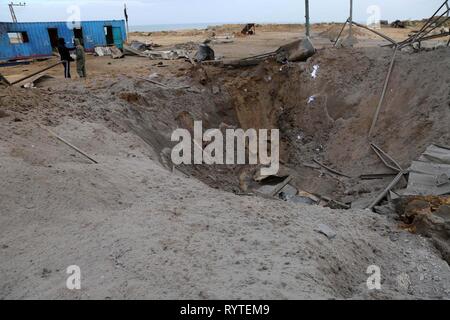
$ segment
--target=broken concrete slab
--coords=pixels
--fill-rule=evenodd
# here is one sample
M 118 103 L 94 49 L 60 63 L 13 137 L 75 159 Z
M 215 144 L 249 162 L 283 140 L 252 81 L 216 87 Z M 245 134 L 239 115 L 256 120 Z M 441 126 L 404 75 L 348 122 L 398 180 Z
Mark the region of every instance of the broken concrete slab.
M 99 47 L 101 46 L 93 48 L 96 55 L 101 57 L 105 56 L 109 56 L 111 55 L 111 51 L 110 47 Z
M 314 54 L 316 50 L 310 39 L 306 38 L 307 39 L 301 39 L 288 44 L 281 47 L 276 51 L 276 58 L 279 63 L 283 63 L 288 61 L 291 62 L 305 61 Z
M 117 46 L 112 46 L 111 48 L 110 46 L 111 56 L 114 59 L 119 59 L 124 57 L 124 55 L 121 50 L 116 47 Z

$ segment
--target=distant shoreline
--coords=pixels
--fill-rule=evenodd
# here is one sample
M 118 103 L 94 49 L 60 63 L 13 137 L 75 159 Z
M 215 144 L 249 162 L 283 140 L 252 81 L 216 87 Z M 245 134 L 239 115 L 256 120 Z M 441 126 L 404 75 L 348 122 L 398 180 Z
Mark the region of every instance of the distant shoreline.
M 197 23 L 175 24 L 166 24 L 144 25 L 139 25 L 131 26 L 129 31 L 134 33 L 147 32 L 166 32 L 189 31 L 198 31 L 205 30 L 213 28 L 220 28 L 244 26 L 247 23 L 222 23 L 218 22 L 216 23 Z M 261 23 L 255 22 L 256 25 L 263 26 L 282 26 L 286 27 L 289 26 L 304 27 L 304 23 L 298 22 L 297 23 L 293 22 L 280 23 L 272 22 Z M 333 22 L 312 22 L 311 25 L 326 25 L 343 24 L 345 21 L 337 21 Z M 408 21 L 412 23 L 419 23 L 424 20 L 402 20 L 404 21 Z M 358 22 L 363 24 L 365 22 Z
M 144 25 L 138 25 L 130 26 L 130 32 L 161 32 L 168 31 L 166 32 L 175 31 L 204 30 L 213 27 L 238 26 L 243 26 L 247 24 L 245 22 L 241 23 L 238 22 L 234 23 L 229 23 L 214 22 L 210 23 L 197 23 L 175 24 L 166 24 Z M 287 26 L 291 25 L 296 26 L 304 25 L 304 23 L 287 22 L 283 23 L 271 22 L 261 23 L 255 22 L 255 24 L 260 25 L 274 25 Z M 253 23 L 252 21 L 248 23 Z
M 166 24 L 144 25 L 140 25 L 130 26 L 130 32 L 151 32 L 172 31 L 195 30 L 201 30 L 206 29 L 211 26 L 225 25 L 227 23 L 188 23 L 184 24 Z

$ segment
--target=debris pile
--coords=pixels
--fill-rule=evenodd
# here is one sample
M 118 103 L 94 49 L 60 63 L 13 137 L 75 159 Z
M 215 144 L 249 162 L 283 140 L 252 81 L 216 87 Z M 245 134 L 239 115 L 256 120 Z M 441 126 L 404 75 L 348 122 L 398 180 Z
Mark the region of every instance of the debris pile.
M 431 238 L 435 246 L 440 252 L 445 260 L 450 264 L 450 195 L 445 196 L 405 196 L 394 200 L 396 210 L 405 224 L 404 228 L 412 232 Z
M 391 25 L 392 28 L 404 28 L 402 29 L 406 28 L 406 24 L 405 22 L 400 20 L 397 20 L 391 23 Z
M 246 24 L 244 28 L 242 29 L 241 34 L 244 35 L 252 35 L 256 34 L 256 25 L 253 23 L 248 23 L 250 24 Z
M 148 49 L 148 46 L 140 43 L 135 42 L 134 45 L 128 45 L 124 44 L 124 50 L 125 54 L 139 56 L 148 58 L 152 60 L 176 60 L 182 58 L 189 59 L 190 57 L 189 53 L 186 50 L 182 49 L 162 50 L 158 50 Z
M 94 51 L 96 55 L 101 57 L 106 56 L 111 56 L 112 59 L 119 59 L 123 57 L 124 57 L 124 55 L 120 49 L 119 49 L 115 46 L 108 46 L 104 47 L 98 46 L 96 47 L 95 47 Z

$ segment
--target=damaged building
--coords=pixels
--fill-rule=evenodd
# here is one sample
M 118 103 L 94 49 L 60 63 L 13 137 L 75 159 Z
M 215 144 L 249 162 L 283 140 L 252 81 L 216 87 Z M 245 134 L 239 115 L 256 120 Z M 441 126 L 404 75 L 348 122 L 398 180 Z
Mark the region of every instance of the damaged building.
M 126 33 L 125 22 L 122 20 L 108 20 L 106 21 L 85 21 L 69 23 L 67 22 L 40 22 L 20 23 L 0 22 L 0 61 L 15 60 L 45 57 L 51 56 L 57 45 L 58 38 L 64 38 L 68 46 L 74 46 L 74 39 L 79 38 L 87 51 L 93 51 L 96 46 L 110 46 L 114 45 L 119 48 L 122 48 L 127 36 Z

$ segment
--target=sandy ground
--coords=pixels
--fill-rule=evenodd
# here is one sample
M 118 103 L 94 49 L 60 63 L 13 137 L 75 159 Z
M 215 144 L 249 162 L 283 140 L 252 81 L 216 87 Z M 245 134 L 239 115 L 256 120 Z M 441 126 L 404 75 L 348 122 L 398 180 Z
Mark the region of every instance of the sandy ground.
M 396 220 L 367 211 L 356 209 L 343 211 L 238 195 L 213 188 L 190 175 L 169 171 L 161 163 L 161 151 L 167 146 L 171 131 L 180 125 L 177 121 L 179 113 L 186 111 L 216 127 L 223 121 L 231 123 L 237 119 L 235 99 L 248 82 L 260 93 L 267 89 L 262 84 L 266 75 L 273 76 L 273 87 L 281 94 L 267 106 L 264 94 L 257 95 L 250 91 L 243 99 L 257 99 L 262 108 L 300 101 L 323 85 L 322 96 L 338 91 L 335 86 L 339 84 L 349 100 L 327 103 L 319 99 L 316 108 L 328 108 L 335 122 L 331 128 L 365 128 L 365 112 L 371 106 L 360 102 L 355 94 L 380 90 L 384 71 L 366 72 L 380 69 L 388 63 L 389 55 L 364 49 L 352 51 L 322 51 L 306 64 L 293 66 L 289 74 L 274 74 L 270 67 L 224 73 L 223 69 L 206 68 L 212 83 L 205 86 L 199 84 L 197 71 L 184 61 L 163 61 L 164 68 L 155 61 L 129 56 L 119 60 L 89 56 L 88 62 L 88 80 L 63 80 L 61 67 L 48 71 L 54 78 L 44 82 L 34 89 L 0 88 L 0 299 L 359 299 L 450 299 L 450 268 L 429 239 L 406 232 Z M 408 116 L 419 126 L 422 122 L 415 112 L 423 105 L 431 107 L 422 111 L 423 119 L 435 124 L 423 131 L 423 145 L 440 134 L 442 139 L 448 139 L 448 127 L 441 128 L 448 113 L 448 76 L 444 51 L 435 51 L 415 72 L 406 67 L 420 60 L 417 56 L 402 56 L 400 64 L 405 71 L 396 74 L 400 94 L 387 105 L 388 111 L 401 101 L 413 109 Z M 268 30 L 251 37 L 235 38 L 234 44 L 221 44 L 214 47 L 220 56 L 239 57 L 270 51 L 296 37 L 298 31 Z M 148 40 L 168 46 L 191 41 L 201 41 L 205 35 L 145 35 Z M 82 273 L 82 290 L 73 292 L 66 288 L 66 267 L 78 264 Z M 38 127 L 38 123 L 46 126 L 95 158 L 100 164 L 95 165 Z M 320 156 L 334 158 L 339 169 L 345 170 L 346 157 L 339 157 L 339 150 L 345 142 L 330 131 L 336 147 L 329 146 Z M 26 66 L 2 68 L 1 72 L 11 81 L 50 62 L 42 61 Z M 367 268 L 373 264 L 381 268 L 382 287 L 381 291 L 369 291 L 366 285 Z M 297 89 L 296 80 L 302 87 L 313 63 L 320 63 L 324 67 L 318 83 L 307 85 L 295 95 L 284 94 Z M 141 79 L 158 72 L 157 80 L 172 86 L 189 84 L 190 90 L 161 88 Z M 355 118 L 345 116 L 340 105 L 356 107 L 359 103 L 362 109 Z M 405 89 L 420 80 L 421 73 L 425 80 L 417 98 Z M 401 149 L 402 161 L 406 161 L 420 151 L 421 146 Z M 321 223 L 328 226 L 337 234 L 333 240 L 316 231 Z M 289 110 L 289 123 L 302 123 L 298 113 Z M 325 48 L 332 45 L 325 37 L 316 35 L 315 41 Z M 393 140 L 399 144 L 409 139 L 411 133 L 406 133 Z M 362 48 L 379 40 L 361 37 Z M 350 76 L 346 73 L 352 61 L 360 62 Z M 430 70 L 421 69 L 436 59 L 442 59 Z M 380 139 L 396 133 L 382 131 Z M 215 94 L 212 85 L 220 87 L 221 94 Z M 433 71 L 441 82 L 433 84 Z M 407 32 L 394 29 L 392 33 Z M 408 81 L 403 78 L 412 72 Z
M 365 211 L 337 211 L 238 196 L 211 189 L 195 180 L 171 174 L 152 161 L 142 141 L 129 134 L 117 134 L 98 124 L 67 120 L 54 130 L 94 156 L 101 164 L 91 164 L 51 138 L 40 129 L 27 130 L 26 134 L 16 134 L 26 123 L 13 123 L 2 119 L 2 131 L 12 132 L 16 137 L 1 142 L 1 257 L 0 292 L 3 299 L 138 299 L 246 299 L 407 298 L 449 298 L 450 269 L 427 240 L 400 230 L 385 218 Z M 65 288 L 66 268 L 70 265 L 79 265 L 82 271 L 82 291 L 70 291 Z M 369 292 L 365 284 L 368 265 L 378 265 L 382 271 L 382 290 Z M 336 230 L 337 237 L 331 240 L 314 231 L 321 222 Z

